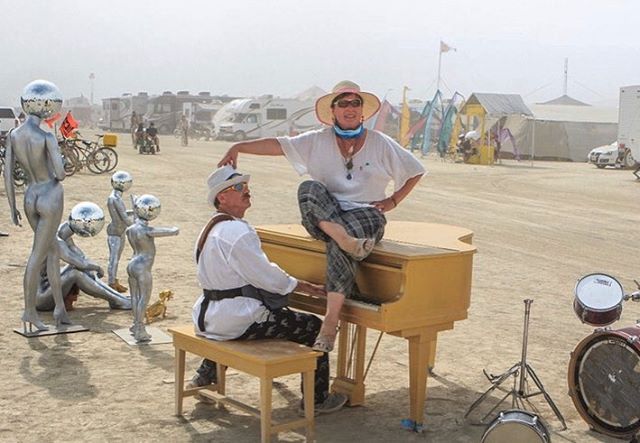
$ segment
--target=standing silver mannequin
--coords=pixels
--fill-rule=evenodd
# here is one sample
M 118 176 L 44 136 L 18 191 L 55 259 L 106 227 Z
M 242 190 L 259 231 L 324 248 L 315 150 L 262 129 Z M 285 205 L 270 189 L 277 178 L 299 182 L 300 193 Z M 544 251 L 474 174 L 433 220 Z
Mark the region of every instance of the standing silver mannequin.
M 96 235 L 101 231 L 104 224 L 104 213 L 96 204 L 89 202 L 83 202 L 74 206 L 67 221 L 63 222 L 58 229 L 56 239 L 57 246 L 62 260 L 69 264 L 61 270 L 62 293 L 65 297 L 73 292 L 75 285 L 80 290 L 94 297 L 106 300 L 112 309 L 131 309 L 131 300 L 111 288 L 99 279 L 105 274 L 103 270 L 98 264 L 87 258 L 83 252 L 73 241 L 73 236 L 92 237 Z M 54 309 L 54 302 L 48 276 L 42 275 L 37 296 L 37 310 L 45 311 Z
M 63 162 L 55 136 L 40 128 L 41 119 L 50 117 L 60 110 L 62 103 L 61 93 L 55 85 L 45 80 L 36 80 L 26 86 L 21 97 L 22 108 L 28 116 L 24 124 L 11 130 L 6 140 L 6 171 L 13 171 L 16 160 L 20 163 L 27 177 L 27 185 L 24 196 L 24 211 L 34 234 L 32 250 L 26 265 L 23 283 L 25 307 L 22 319 L 25 328 L 34 326 L 40 331 L 49 329 L 40 319 L 36 310 L 36 296 L 40 280 L 40 273 L 45 264 L 55 306 L 53 315 L 56 326 L 70 323 L 65 308 L 62 296 L 60 274 L 59 253 L 56 245 L 56 231 L 62 216 L 64 200 L 63 188 L 61 182 L 65 177 Z M 20 226 L 21 215 L 16 207 L 15 190 L 11 174 L 5 174 L 5 186 L 13 223 Z
M 119 292 L 126 292 L 128 289 L 120 283 L 117 277 L 117 271 L 119 262 L 124 246 L 124 234 L 127 227 L 133 224 L 132 211 L 127 211 L 126 206 L 122 198 L 123 192 L 129 189 L 132 184 L 132 177 L 128 172 L 122 171 L 118 171 L 111 176 L 111 183 L 113 190 L 107 200 L 107 205 L 109 213 L 111 217 L 111 222 L 107 227 L 107 239 L 109 250 L 108 275 L 108 283 L 110 287 Z
M 161 227 L 157 228 L 150 226 L 148 222 L 154 219 L 160 214 L 161 206 L 159 199 L 151 195 L 143 195 L 139 197 L 132 196 L 134 213 L 136 218 L 134 223 L 126 229 L 126 235 L 133 249 L 134 254 L 127 267 L 129 285 L 132 303 L 132 310 L 134 321 L 131 331 L 137 342 L 151 341 L 151 336 L 146 330 L 144 324 L 144 316 L 151 294 L 153 284 L 151 270 L 156 253 L 154 239 L 158 237 L 173 236 L 178 235 L 179 231 L 178 227 L 165 228 Z

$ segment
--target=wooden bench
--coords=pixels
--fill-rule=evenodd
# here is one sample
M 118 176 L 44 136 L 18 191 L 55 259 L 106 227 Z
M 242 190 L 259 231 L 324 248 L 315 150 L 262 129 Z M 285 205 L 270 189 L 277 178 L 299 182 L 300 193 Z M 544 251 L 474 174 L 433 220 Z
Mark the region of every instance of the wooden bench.
M 192 396 L 198 393 L 217 402 L 235 407 L 261 419 L 261 442 L 269 442 L 272 434 L 297 428 L 306 427 L 306 441 L 314 441 L 314 376 L 317 364 L 317 359 L 321 354 L 303 345 L 284 340 L 226 341 L 214 341 L 195 335 L 193 325 L 172 328 L 168 330 L 173 336 L 173 343 L 175 350 L 175 414 L 181 416 L 184 397 Z M 274 378 L 295 373 L 301 373 L 303 378 L 305 418 L 283 423 L 278 423 L 271 419 L 272 405 L 272 387 Z M 225 395 L 225 375 L 227 366 L 260 378 L 260 410 L 230 398 Z M 185 358 L 186 352 L 217 362 L 217 383 L 199 388 L 185 389 Z

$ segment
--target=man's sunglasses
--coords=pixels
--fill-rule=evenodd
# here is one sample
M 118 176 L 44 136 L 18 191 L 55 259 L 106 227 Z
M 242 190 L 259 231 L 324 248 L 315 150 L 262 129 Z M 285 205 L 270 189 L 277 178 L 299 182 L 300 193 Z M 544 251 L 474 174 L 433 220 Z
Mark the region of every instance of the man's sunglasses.
M 230 190 L 234 190 L 238 192 L 243 192 L 248 189 L 248 183 L 244 182 L 242 182 L 233 185 L 220 191 L 221 194 Z
M 362 106 L 363 103 L 361 99 L 355 99 L 350 100 L 344 99 L 343 99 L 336 101 L 335 104 L 340 108 L 346 108 L 350 106 L 354 108 L 358 108 Z

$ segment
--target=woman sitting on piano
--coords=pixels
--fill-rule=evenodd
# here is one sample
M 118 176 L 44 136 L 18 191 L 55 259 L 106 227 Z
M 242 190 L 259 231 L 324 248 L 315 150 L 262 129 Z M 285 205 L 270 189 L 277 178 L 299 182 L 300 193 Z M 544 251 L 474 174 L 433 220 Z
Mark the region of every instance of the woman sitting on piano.
M 298 199 L 303 225 L 312 237 L 326 242 L 327 260 L 326 282 L 327 308 L 324 322 L 312 349 L 322 352 L 330 352 L 334 346 L 339 318 L 345 297 L 353 297 L 357 263 L 367 257 L 383 236 L 386 223 L 385 213 L 396 208 L 412 190 L 426 171 L 414 156 L 385 134 L 364 128 L 363 123 L 374 115 L 380 107 L 380 100 L 373 94 L 361 91 L 358 85 L 350 81 L 342 81 L 335 86 L 332 92 L 319 98 L 315 104 L 317 119 L 329 127 L 309 131 L 294 137 L 266 138 L 233 144 L 218 165 L 229 164 L 236 168 L 239 153 L 262 155 L 284 155 L 300 175 L 309 174 L 312 180 L 304 181 L 298 189 Z M 390 181 L 394 181 L 394 192 L 386 197 L 385 190 Z

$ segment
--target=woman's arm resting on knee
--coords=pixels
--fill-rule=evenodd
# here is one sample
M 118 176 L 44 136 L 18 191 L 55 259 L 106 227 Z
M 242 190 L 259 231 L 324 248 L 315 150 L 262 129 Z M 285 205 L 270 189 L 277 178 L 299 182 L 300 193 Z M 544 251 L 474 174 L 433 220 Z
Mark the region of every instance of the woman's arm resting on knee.
M 277 156 L 284 155 L 281 145 L 275 138 L 265 138 L 233 144 L 217 165 L 220 167 L 228 164 L 237 169 L 237 160 L 240 153 L 248 154 Z

